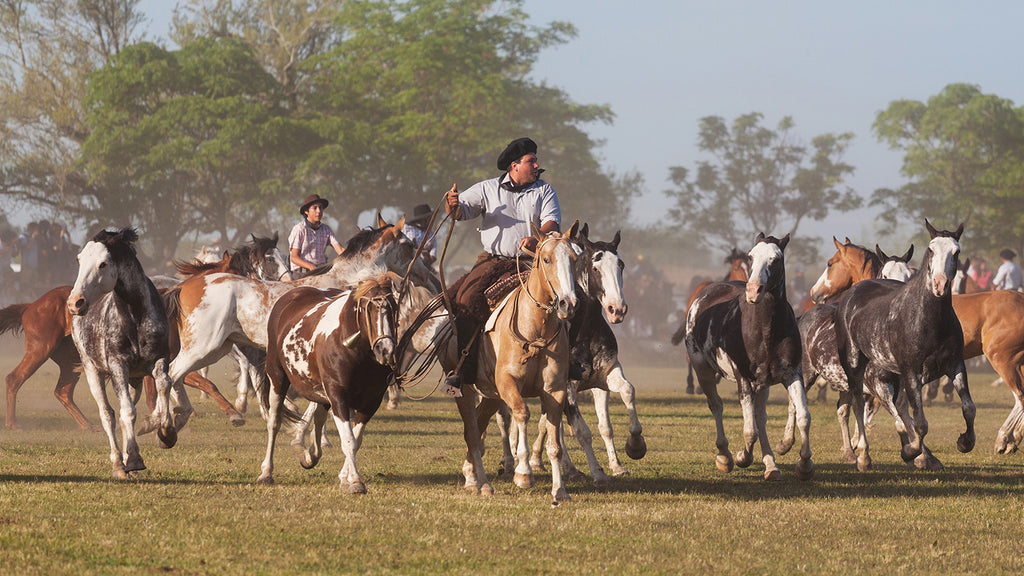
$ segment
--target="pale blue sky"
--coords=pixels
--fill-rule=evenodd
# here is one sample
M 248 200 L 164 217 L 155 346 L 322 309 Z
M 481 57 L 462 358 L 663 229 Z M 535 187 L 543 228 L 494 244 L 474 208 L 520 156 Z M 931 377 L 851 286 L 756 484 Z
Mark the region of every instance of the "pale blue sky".
M 785 115 L 791 115 L 804 142 L 823 132 L 853 132 L 857 137 L 844 159 L 857 168 L 849 184 L 866 197 L 876 188 L 899 186 L 901 156 L 876 141 L 870 130 L 876 113 L 898 98 L 926 99 L 951 82 L 977 83 L 984 92 L 1024 103 L 1020 26 L 1024 19 L 1024 2 L 887 1 L 825 2 L 804 1 L 764 2 L 565 0 L 527 0 L 523 6 L 536 24 L 559 20 L 573 22 L 580 34 L 570 43 L 542 53 L 533 76 L 563 89 L 577 102 L 609 104 L 617 116 L 613 126 L 590 126 L 589 133 L 607 142 L 601 150 L 607 167 L 618 172 L 637 170 L 646 178 L 646 193 L 633 209 L 635 222 L 654 222 L 669 204 L 661 192 L 667 187 L 668 168 L 673 165 L 693 166 L 700 157 L 696 150 L 697 124 L 701 116 L 716 115 L 731 119 L 754 110 L 765 114 L 765 124 L 772 127 Z M 861 211 L 849 217 L 836 216 L 805 231 L 827 237 L 834 234 L 868 242 L 871 211 Z M 143 0 L 142 7 L 152 19 L 151 34 L 165 36 L 173 0 Z

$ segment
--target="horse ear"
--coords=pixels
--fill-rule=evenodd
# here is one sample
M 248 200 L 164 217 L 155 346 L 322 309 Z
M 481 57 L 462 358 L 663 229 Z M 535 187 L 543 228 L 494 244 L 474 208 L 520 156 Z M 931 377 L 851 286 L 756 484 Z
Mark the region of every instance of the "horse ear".
M 935 238 L 937 234 L 937 230 L 931 225 L 927 218 L 925 220 L 926 228 L 930 234 L 930 238 L 934 239 Z
M 255 243 L 257 239 L 256 238 L 254 233 L 250 233 L 250 235 L 251 241 Z
M 954 234 L 954 237 L 958 242 L 964 230 L 964 226 L 963 222 L 961 222 Z
M 531 222 L 530 225 L 533 236 L 539 240 L 544 239 L 544 233 L 540 229 L 535 223 Z
M 397 222 L 395 223 L 394 227 L 397 231 L 401 231 L 404 230 L 405 223 L 406 219 L 407 218 L 403 215 L 401 219 Z
M 375 220 L 376 224 L 376 228 L 382 228 L 388 225 L 387 224 L 387 223 L 383 218 L 379 210 L 376 214 L 376 218 Z
M 852 244 L 852 242 L 848 236 L 846 236 L 845 239 L 845 244 L 848 245 Z
M 759 232 L 757 236 L 755 238 L 754 244 L 760 243 L 761 242 L 765 239 L 765 235 L 763 232 Z
M 972 259 L 968 258 L 964 260 L 962 264 L 962 268 L 965 272 L 970 268 L 971 260 Z
M 833 241 L 838 251 L 843 251 L 845 248 L 843 244 L 842 245 L 834 235 L 833 237 Z
M 223 259 L 230 257 L 229 256 L 229 251 L 225 249 L 221 257 Z
M 590 239 L 588 238 L 589 234 L 589 225 L 588 223 L 584 223 L 581 228 L 579 232 L 580 236 L 585 239 Z
M 576 237 L 579 229 L 579 220 L 577 219 L 570 228 L 566 236 L 569 238 L 573 238 Z
M 884 262 L 888 260 L 889 258 L 880 247 L 876 242 L 876 254 L 880 260 Z
M 617 252 L 619 244 L 621 239 L 620 230 L 617 230 L 615 234 L 611 243 L 612 247 Z
M 780 249 L 784 250 L 788 244 L 791 238 L 790 234 L 788 232 L 779 242 L 778 246 L 779 244 Z
M 911 244 L 909 249 L 906 254 L 902 257 L 902 260 L 908 264 L 913 256 L 914 249 L 914 245 L 912 244 Z

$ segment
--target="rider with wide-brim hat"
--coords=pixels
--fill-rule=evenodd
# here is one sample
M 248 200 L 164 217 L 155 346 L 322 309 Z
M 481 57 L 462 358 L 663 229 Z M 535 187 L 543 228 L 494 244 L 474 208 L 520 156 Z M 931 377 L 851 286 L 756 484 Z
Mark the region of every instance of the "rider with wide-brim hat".
M 993 289 L 1021 290 L 1024 285 L 1024 274 L 1021 269 L 1013 260 L 1017 256 L 1013 250 L 1006 248 L 999 253 L 1002 263 L 998 269 L 993 280 Z
M 444 390 L 449 395 L 460 396 L 462 385 L 474 382 L 477 373 L 476 348 L 477 335 L 490 312 L 484 290 L 503 277 L 517 272 L 516 256 L 521 256 L 520 267 L 528 269 L 531 261 L 521 250 L 534 251 L 536 244 L 531 225 L 546 233 L 560 230 L 561 214 L 558 198 L 553 188 L 538 176 L 544 171 L 539 168 L 536 143 L 529 138 L 518 138 L 507 145 L 497 159 L 497 168 L 503 173 L 499 177 L 479 182 L 460 194 L 454 184 L 445 197 L 447 213 L 456 220 L 481 219 L 479 229 L 484 250 L 470 271 L 450 287 L 459 350 L 464 359 L 459 369 L 447 374 Z
M 299 209 L 303 219 L 294 226 L 289 234 L 289 252 L 293 278 L 299 278 L 308 274 L 317 268 L 327 263 L 326 248 L 329 243 L 337 254 L 341 254 L 344 250 L 330 226 L 322 221 L 323 212 L 330 202 L 316 194 L 310 194 L 304 200 Z

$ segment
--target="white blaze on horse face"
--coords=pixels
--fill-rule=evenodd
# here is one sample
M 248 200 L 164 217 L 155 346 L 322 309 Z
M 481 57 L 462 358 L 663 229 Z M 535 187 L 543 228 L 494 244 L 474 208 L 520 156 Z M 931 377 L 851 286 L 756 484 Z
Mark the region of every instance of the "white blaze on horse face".
M 115 267 L 110 260 L 110 254 L 106 246 L 101 243 L 91 241 L 86 244 L 78 255 L 79 269 L 76 281 L 67 302 L 69 312 L 73 314 L 84 314 L 90 304 L 103 295 L 112 291 L 117 283 L 117 273 Z
M 622 262 L 618 255 L 609 251 L 599 251 L 594 254 L 592 262 L 601 279 L 601 284 L 603 291 L 601 302 L 603 311 L 608 322 L 612 324 L 621 323 L 624 319 L 627 309 L 622 289 Z
M 272 276 L 263 279 L 266 280 L 272 280 L 285 281 L 289 282 L 293 280 L 288 263 L 283 254 L 276 246 L 265 257 L 265 261 L 269 260 L 275 264 L 276 270 L 270 270 L 268 276 Z
M 911 277 L 912 273 L 907 263 L 899 261 L 893 260 L 887 262 L 884 264 L 878 278 L 894 280 L 902 282 L 906 282 Z
M 764 292 L 770 278 L 770 270 L 773 263 L 782 256 L 782 250 L 775 244 L 764 242 L 758 242 L 749 253 L 751 264 L 751 273 L 746 288 L 746 298 L 749 303 L 757 303 Z
M 548 280 L 554 292 L 557 314 L 560 319 L 565 319 L 571 316 L 576 305 L 575 282 L 573 272 L 573 254 L 567 241 L 557 241 L 547 256 L 552 260 L 554 274 Z M 538 248 L 538 256 L 543 258 L 540 254 Z
M 952 279 L 955 277 L 957 269 L 957 261 L 960 250 L 960 246 L 956 240 L 950 237 L 939 236 L 930 241 L 928 247 L 932 254 L 930 265 L 929 287 L 933 295 L 937 297 L 943 296 L 948 289 Z
M 830 293 L 832 286 L 831 280 L 828 275 L 829 269 L 827 266 L 810 290 L 811 300 L 817 303 L 821 303 L 822 298 L 822 294 Z

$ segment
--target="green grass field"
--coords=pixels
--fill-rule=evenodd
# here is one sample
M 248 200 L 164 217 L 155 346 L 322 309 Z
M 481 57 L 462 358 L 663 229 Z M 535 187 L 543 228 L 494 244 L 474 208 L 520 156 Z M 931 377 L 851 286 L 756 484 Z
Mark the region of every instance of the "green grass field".
M 130 481 L 111 479 L 106 440 L 102 432 L 81 432 L 51 394 L 57 374 L 50 363 L 24 386 L 18 402 L 21 431 L 0 430 L 0 574 L 435 574 L 502 574 L 855 573 L 859 574 L 1020 573 L 1019 533 L 1024 522 L 1024 456 L 993 454 L 994 435 L 1013 404 L 1007 388 L 990 388 L 991 372 L 971 372 L 971 383 L 978 409 L 978 445 L 970 455 L 957 453 L 954 441 L 963 428 L 959 405 L 939 401 L 927 410 L 930 423 L 929 446 L 946 467 L 941 473 L 910 470 L 901 462 L 890 416 L 881 413 L 871 435 L 874 470 L 860 474 L 841 460 L 833 400 L 812 406 L 815 479 L 802 483 L 794 477 L 795 452 L 779 457 L 783 481 L 765 484 L 758 451 L 752 467 L 725 475 L 714 469 L 714 425 L 703 398 L 683 394 L 684 365 L 678 348 L 626 359 L 626 373 L 637 388 L 638 406 L 649 450 L 644 460 L 631 461 L 625 458 L 626 420 L 622 404 L 612 405 L 619 452 L 631 474 L 600 488 L 583 481 L 566 485 L 574 501 L 550 508 L 550 475 L 540 472 L 534 487 L 525 491 L 494 475 L 499 455 L 493 435 L 485 462 L 495 488 L 494 498 L 482 498 L 463 492 L 460 469 L 465 450 L 455 405 L 443 398 L 404 402 L 397 412 L 381 411 L 370 425 L 358 461 L 369 491 L 365 496 L 344 495 L 337 486 L 341 449 L 329 448 L 317 469 L 301 469 L 296 448 L 278 444 L 274 487 L 256 486 L 267 430 L 252 403 L 245 426 L 233 429 L 211 401 L 192 396 L 197 412 L 171 451 L 158 449 L 153 435 L 142 437 L 142 454 L 149 468 Z M 732 384 L 722 384 L 731 449 L 740 445 L 741 418 Z M 785 414 L 783 389 L 776 388 L 769 409 L 771 439 L 777 442 Z M 0 371 L 5 375 L 20 357 L 20 340 L 3 338 Z M 88 417 L 97 422 L 96 407 L 83 380 L 76 399 Z M 212 374 L 224 393 L 234 388 L 223 363 Z M 580 469 L 586 465 L 574 438 L 567 445 Z M 592 405 L 583 400 L 584 413 L 597 435 Z

